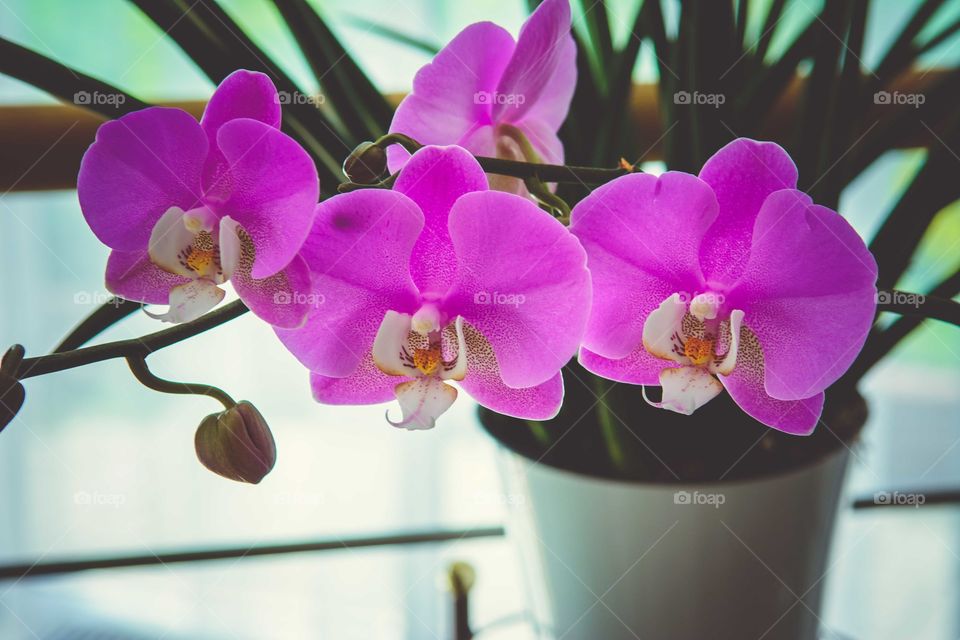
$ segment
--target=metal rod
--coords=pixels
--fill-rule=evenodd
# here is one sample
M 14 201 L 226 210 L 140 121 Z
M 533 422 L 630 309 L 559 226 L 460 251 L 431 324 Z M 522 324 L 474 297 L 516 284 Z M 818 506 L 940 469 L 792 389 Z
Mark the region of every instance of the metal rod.
M 488 537 L 499 537 L 504 535 L 503 527 L 496 526 L 456 530 L 418 532 L 343 539 L 333 539 L 295 543 L 180 551 L 144 555 L 114 556 L 95 558 L 0 565 L 0 580 L 17 580 L 35 577 L 68 574 L 89 570 L 161 565 L 192 562 L 243 558 L 306 552 L 330 551 L 371 547 L 445 542 Z

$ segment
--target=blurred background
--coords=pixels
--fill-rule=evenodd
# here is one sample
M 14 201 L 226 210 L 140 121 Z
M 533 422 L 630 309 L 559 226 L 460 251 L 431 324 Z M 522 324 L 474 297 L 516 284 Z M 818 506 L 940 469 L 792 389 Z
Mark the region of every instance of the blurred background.
M 160 395 L 137 384 L 122 361 L 112 361 L 27 381 L 27 406 L 0 437 L 0 563 L 27 563 L 112 554 L 158 554 L 171 550 L 340 538 L 437 529 L 470 529 L 501 525 L 511 497 L 501 494 L 496 446 L 482 431 L 465 394 L 433 432 L 394 431 L 383 420 L 384 406 L 332 409 L 310 399 L 307 373 L 281 346 L 268 327 L 249 315 L 150 358 L 154 372 L 167 378 L 210 382 L 256 404 L 274 429 L 279 452 L 276 469 L 258 487 L 234 484 L 207 472 L 195 459 L 192 434 L 202 417 L 219 409 L 212 399 Z M 515 616 L 525 609 L 523 581 L 512 546 L 502 537 L 431 544 L 90 572 L 71 576 L 0 581 L 0 638 L 347 638 L 410 639 L 451 637 L 449 603 L 437 580 L 448 562 L 465 559 L 478 569 L 471 614 L 477 628 L 502 620 L 480 638 L 534 638 L 536 633 Z M 960 639 L 960 505 L 916 509 L 843 510 L 827 585 L 824 639 Z M 960 332 L 929 320 L 866 378 L 863 390 L 872 413 L 848 479 L 846 503 L 879 490 L 925 490 L 960 486 Z M 0 196 L 0 346 L 22 342 L 31 356 L 50 350 L 68 329 L 108 297 L 102 279 L 107 252 L 85 225 L 74 191 L 7 192 Z M 125 0 L 0 0 L 0 35 L 111 83 L 147 101 L 204 100 L 214 88 L 181 51 Z M 375 33 L 369 20 L 441 45 L 470 22 L 492 19 L 516 34 L 527 10 L 522 0 L 452 3 L 439 0 L 326 1 L 314 3 L 383 92 L 404 92 L 428 55 Z M 839 209 L 867 240 L 922 158 L 917 151 L 888 153 L 844 192 Z M 304 87 L 313 79 L 275 10 L 262 0 L 220 0 L 223 7 Z M 960 205 L 940 212 L 902 288 L 916 291 L 939 281 L 960 267 Z M 869 14 L 864 65 L 916 8 L 912 0 L 878 0 Z M 44 92 L 0 75 L 0 106 L 54 103 Z M 138 313 L 102 336 L 103 341 L 133 337 L 159 329 L 157 323 Z M 785 22 L 801 29 L 821 9 L 821 1 L 792 2 Z M 926 55 L 928 68 L 960 59 L 957 36 Z M 608 8 L 626 39 L 637 1 L 611 2 Z M 646 50 L 635 69 L 636 82 L 656 82 L 655 68 Z M 953 1 L 937 14 L 945 23 L 960 17 L 960 2 Z M 0 139 L 3 156 L 18 152 Z

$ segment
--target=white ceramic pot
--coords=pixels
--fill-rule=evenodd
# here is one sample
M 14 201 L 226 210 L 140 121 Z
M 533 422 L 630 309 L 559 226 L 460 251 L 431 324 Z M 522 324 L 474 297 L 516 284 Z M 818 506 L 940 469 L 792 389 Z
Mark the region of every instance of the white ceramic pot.
M 509 534 L 519 546 L 531 597 L 531 609 L 543 638 L 568 640 L 814 640 L 817 635 L 819 606 L 837 504 L 849 455 L 844 448 L 807 467 L 777 476 L 700 486 L 630 483 L 598 479 L 539 464 L 509 451 L 505 453 L 505 488 L 510 494 Z

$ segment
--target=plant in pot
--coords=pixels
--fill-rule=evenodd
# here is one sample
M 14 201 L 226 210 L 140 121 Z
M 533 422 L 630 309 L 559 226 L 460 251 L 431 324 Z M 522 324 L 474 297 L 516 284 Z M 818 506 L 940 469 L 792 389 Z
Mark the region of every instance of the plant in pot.
M 615 47 L 610 6 L 587 2 L 573 21 L 567 0 L 539 2 L 516 38 L 491 22 L 468 26 L 417 73 L 411 93 L 393 110 L 307 0 L 274 0 L 326 98 L 319 106 L 215 2 L 133 1 L 219 85 L 198 123 L 190 113 L 150 105 L 23 47 L 3 40 L 0 70 L 69 100 L 79 93 L 123 97 L 84 105 L 111 118 L 83 158 L 78 181 L 80 203 L 93 232 L 112 249 L 107 286 L 121 298 L 88 316 L 51 355 L 27 358 L 18 346 L 7 352 L 2 369 L 5 425 L 24 402 L 23 379 L 111 358 L 126 358 L 139 381 L 161 392 L 208 394 L 226 408 L 203 422 L 195 440 L 199 458 L 212 471 L 237 481 L 258 482 L 274 465 L 274 443 L 258 410 L 214 387 L 161 380 L 145 364 L 148 354 L 253 311 L 310 370 L 314 397 L 332 405 L 400 401 L 395 426 L 429 429 L 458 396 L 451 380 L 480 403 L 482 425 L 504 448 L 508 491 L 524 493 L 511 523 L 523 552 L 538 626 L 562 638 L 815 637 L 819 596 L 836 505 L 848 457 L 868 414 L 857 381 L 926 317 L 957 323 L 957 273 L 920 295 L 895 290 L 935 214 L 959 197 L 952 146 L 960 139 L 960 124 L 948 98 L 960 80 L 956 68 L 911 74 L 917 59 L 947 42 L 958 27 L 938 23 L 942 2 L 922 2 L 871 70 L 861 63 L 868 15 L 875 2 L 825 3 L 788 43 L 779 45 L 791 2 L 640 3 L 623 46 Z M 926 159 L 867 247 L 836 210 L 842 190 L 885 152 L 908 145 L 926 148 Z M 178 325 L 135 340 L 84 347 L 99 332 L 146 304 L 168 304 L 160 318 Z M 636 87 L 631 80 L 643 43 L 648 43 L 660 82 Z M 213 310 L 230 280 L 242 300 Z M 381 33 L 429 49 L 415 38 L 378 26 Z

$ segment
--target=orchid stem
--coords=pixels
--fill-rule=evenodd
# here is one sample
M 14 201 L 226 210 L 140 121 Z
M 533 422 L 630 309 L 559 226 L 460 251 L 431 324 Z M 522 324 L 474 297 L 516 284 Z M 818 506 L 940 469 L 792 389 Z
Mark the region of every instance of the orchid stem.
M 626 459 L 623 444 L 611 410 L 607 404 L 606 397 L 610 390 L 608 381 L 594 375 L 593 382 L 597 398 L 596 413 L 603 439 L 614 467 L 617 471 L 622 472 L 626 469 Z
M 524 179 L 524 183 L 530 193 L 545 206 L 549 208 L 555 217 L 563 224 L 568 225 L 570 220 L 571 210 L 569 205 L 561 198 L 549 190 L 549 188 L 537 177 L 531 176 Z
M 622 163 L 618 167 L 612 168 L 558 165 L 529 162 L 482 156 L 474 156 L 485 172 L 524 179 L 535 178 L 543 182 L 591 184 L 603 184 L 627 174 L 641 172 L 635 166 Z M 401 144 L 410 154 L 425 146 L 403 134 L 390 133 L 373 142 L 384 149 L 393 144 Z M 364 184 L 349 182 L 339 185 L 338 191 L 345 192 L 363 188 L 383 188 L 389 186 L 387 181 L 396 180 L 396 172 L 387 179 L 375 184 Z
M 163 393 L 197 395 L 204 395 L 214 398 L 223 404 L 225 409 L 230 409 L 237 404 L 226 392 L 214 386 L 200 383 L 184 383 L 171 381 L 157 377 L 151 372 L 143 356 L 128 356 L 126 359 L 133 375 L 146 387 Z
M 249 311 L 242 301 L 237 300 L 206 314 L 195 320 L 137 338 L 119 341 L 26 359 L 22 360 L 17 370 L 16 378 L 21 379 L 48 374 L 114 358 L 145 357 L 158 350 L 185 340 L 236 318 Z

